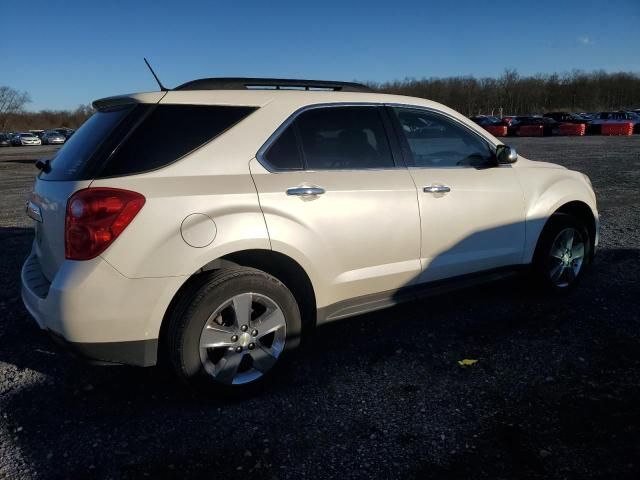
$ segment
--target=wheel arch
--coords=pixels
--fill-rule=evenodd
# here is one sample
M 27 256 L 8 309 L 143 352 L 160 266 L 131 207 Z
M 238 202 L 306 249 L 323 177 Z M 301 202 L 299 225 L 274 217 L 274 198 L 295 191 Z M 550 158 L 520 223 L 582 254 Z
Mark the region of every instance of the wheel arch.
M 589 260 L 591 260 L 594 254 L 598 239 L 598 219 L 597 215 L 587 203 L 581 200 L 571 200 L 560 204 L 545 218 L 543 222 L 537 221 L 528 221 L 529 224 L 533 223 L 536 231 L 535 242 L 532 243 L 532 247 L 528 253 L 528 263 L 533 260 L 537 247 L 544 232 L 552 217 L 559 215 L 569 215 L 575 218 L 585 225 L 587 229 L 591 246 Z
M 597 228 L 597 222 L 595 214 L 589 206 L 584 202 L 576 200 L 564 204 L 555 211 L 554 214 L 565 214 L 570 215 L 582 222 L 586 227 L 589 235 L 589 239 L 592 247 L 591 251 L 593 256 L 593 248 L 596 244 Z
M 166 344 L 165 340 L 169 319 L 179 300 L 185 292 L 203 282 L 205 277 L 203 273 L 226 268 L 241 266 L 255 268 L 263 271 L 273 276 L 282 282 L 293 294 L 299 306 L 303 325 L 303 335 L 315 326 L 317 310 L 315 291 L 310 277 L 301 265 L 291 257 L 276 251 L 261 249 L 250 249 L 231 253 L 213 260 L 204 265 L 188 278 L 176 292 L 164 314 L 160 327 L 159 336 L 158 361 L 162 361 L 165 352 Z

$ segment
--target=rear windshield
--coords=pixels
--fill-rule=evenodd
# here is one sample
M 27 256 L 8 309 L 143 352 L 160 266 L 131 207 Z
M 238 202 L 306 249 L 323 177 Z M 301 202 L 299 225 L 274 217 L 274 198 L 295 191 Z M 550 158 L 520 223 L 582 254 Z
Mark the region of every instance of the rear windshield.
M 70 137 L 52 161 L 50 172 L 41 174 L 42 180 L 80 180 L 133 174 L 160 168 L 171 163 L 208 142 L 253 112 L 255 107 L 180 105 L 157 105 L 139 104 L 98 111 Z

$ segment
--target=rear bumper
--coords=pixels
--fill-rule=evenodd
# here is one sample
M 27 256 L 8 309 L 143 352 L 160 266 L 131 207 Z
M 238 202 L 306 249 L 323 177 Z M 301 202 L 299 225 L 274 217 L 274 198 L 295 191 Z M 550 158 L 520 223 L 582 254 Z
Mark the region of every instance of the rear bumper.
M 146 340 L 127 342 L 80 343 L 70 342 L 58 334 L 48 329 L 49 337 L 58 345 L 65 349 L 72 355 L 92 364 L 101 365 L 109 365 L 122 364 L 140 366 L 152 366 L 156 364 L 157 356 L 158 340 Z
M 48 331 L 63 341 L 65 345 L 83 357 L 102 362 L 149 366 L 156 364 L 159 330 L 165 313 L 171 300 L 184 280 L 180 277 L 130 279 L 122 275 L 101 258 L 85 261 L 64 261 L 52 282 L 48 282 L 42 273 L 36 256 L 32 253 L 27 259 L 22 270 L 22 298 L 26 308 L 41 328 Z

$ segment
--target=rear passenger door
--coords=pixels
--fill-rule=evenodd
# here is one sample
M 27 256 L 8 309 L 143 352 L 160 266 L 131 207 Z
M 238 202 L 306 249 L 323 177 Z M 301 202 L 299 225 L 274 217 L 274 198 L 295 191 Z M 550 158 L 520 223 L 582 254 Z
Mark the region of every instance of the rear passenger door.
M 312 107 L 296 114 L 279 129 L 251 163 L 251 170 L 258 192 L 273 249 L 286 254 L 297 260 L 310 275 L 316 289 L 317 305 L 320 309 L 339 302 L 379 292 L 391 291 L 412 283 L 419 273 L 420 227 L 415 185 L 399 154 L 388 115 L 383 107 L 368 105 L 332 105 Z

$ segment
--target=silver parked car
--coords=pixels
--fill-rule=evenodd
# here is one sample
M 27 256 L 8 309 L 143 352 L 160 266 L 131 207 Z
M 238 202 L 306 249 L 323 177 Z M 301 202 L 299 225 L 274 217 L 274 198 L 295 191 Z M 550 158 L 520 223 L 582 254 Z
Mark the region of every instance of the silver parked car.
M 65 136 L 55 130 L 45 131 L 42 137 L 42 144 L 47 145 L 64 144 L 66 140 Z

